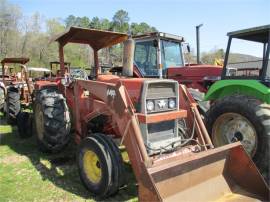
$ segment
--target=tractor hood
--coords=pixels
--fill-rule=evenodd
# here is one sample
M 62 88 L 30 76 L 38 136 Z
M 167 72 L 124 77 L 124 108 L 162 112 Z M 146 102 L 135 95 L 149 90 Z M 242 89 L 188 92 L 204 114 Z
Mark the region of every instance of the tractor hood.
M 167 69 L 167 74 L 169 78 L 173 76 L 178 76 L 195 77 L 206 77 L 204 76 L 213 77 L 220 77 L 222 72 L 222 68 L 221 66 L 209 65 L 205 65 L 191 64 L 190 66 L 178 67 L 171 67 Z
M 142 89 L 144 82 L 144 81 L 155 80 L 160 80 L 155 78 L 151 79 L 147 78 L 129 78 L 121 77 L 113 75 L 99 75 L 97 80 L 103 82 L 116 84 L 120 81 L 125 87 L 126 88 L 131 99 L 133 103 L 138 103 L 140 99 Z

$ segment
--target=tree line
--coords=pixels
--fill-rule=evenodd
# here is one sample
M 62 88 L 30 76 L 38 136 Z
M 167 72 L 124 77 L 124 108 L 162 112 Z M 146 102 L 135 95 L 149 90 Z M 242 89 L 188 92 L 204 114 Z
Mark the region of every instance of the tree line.
M 70 15 L 66 19 L 56 18 L 52 18 L 48 19 L 44 16 L 37 12 L 31 16 L 25 16 L 22 10 L 18 5 L 10 3 L 8 0 L 0 0 L 0 58 L 9 57 L 30 57 L 30 65 L 35 66 L 48 66 L 49 62 L 58 60 L 58 49 L 57 44 L 51 41 L 55 35 L 60 33 L 72 26 L 121 32 L 134 34 L 158 31 L 155 27 L 151 26 L 144 22 L 138 23 L 130 22 L 130 18 L 127 11 L 123 10 L 117 11 L 111 19 L 103 18 L 96 16 L 91 19 L 86 16 L 81 17 Z M 66 61 L 71 62 L 72 66 L 89 67 L 92 63 L 90 55 L 92 51 L 88 46 L 71 44 L 65 47 L 65 57 Z M 108 51 L 114 56 L 113 59 L 117 61 L 121 60 L 121 47 L 115 47 L 109 50 L 100 51 L 101 58 L 105 58 Z
M 78 16 L 70 15 L 64 19 L 58 18 L 49 18 L 49 19 L 37 12 L 30 16 L 24 15 L 22 10 L 18 5 L 10 3 L 8 0 L 0 0 L 0 59 L 7 57 L 30 57 L 30 66 L 35 66 L 48 67 L 49 61 L 58 61 L 58 48 L 57 44 L 52 42 L 53 37 L 58 34 L 73 26 L 128 33 L 135 35 L 137 34 L 158 31 L 156 28 L 144 22 L 139 23 L 131 22 L 127 11 L 123 10 L 119 10 L 113 15 L 112 19 L 102 18 L 97 16 L 90 18 L 87 16 L 80 17 Z M 88 46 L 75 44 L 70 44 L 65 47 L 65 60 L 71 63 L 72 66 L 89 67 L 93 64 L 92 57 L 88 57 L 93 53 Z M 122 46 L 116 46 L 112 48 L 100 51 L 101 62 L 106 63 L 112 63 L 116 64 L 121 62 L 122 56 Z M 224 51 L 221 49 L 214 50 L 202 53 L 202 62 L 208 64 L 213 64 L 215 59 L 223 57 Z M 193 50 L 187 57 L 189 62 L 195 62 L 195 54 Z M 109 59 L 108 54 L 112 55 Z

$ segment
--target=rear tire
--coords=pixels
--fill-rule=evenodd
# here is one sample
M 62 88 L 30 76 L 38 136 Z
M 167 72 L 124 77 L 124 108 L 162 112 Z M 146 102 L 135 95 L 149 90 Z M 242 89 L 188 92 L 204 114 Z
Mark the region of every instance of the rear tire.
M 266 178 L 269 184 L 269 168 L 270 156 L 269 152 L 270 136 L 270 105 L 261 103 L 260 101 L 254 98 L 249 97 L 242 95 L 235 95 L 233 96 L 229 96 L 215 102 L 208 112 L 207 117 L 207 128 L 215 146 L 221 146 L 228 143 L 240 140 L 246 150 L 252 158 L 264 177 Z
M 34 126 L 38 145 L 41 151 L 46 152 L 53 152 L 53 153 L 61 151 L 68 143 L 71 138 L 70 131 L 71 126 L 70 115 L 65 99 L 61 93 L 57 89 L 53 88 L 46 88 L 38 91 L 36 95 L 36 99 L 34 105 Z
M 17 117 L 17 124 L 18 132 L 20 137 L 23 138 L 31 137 L 32 135 L 32 119 L 30 113 L 26 112 L 20 112 Z
M 5 99 L 5 92 L 3 88 L 1 86 L 0 88 L 0 111 L 3 111 L 4 107 Z
M 19 89 L 14 87 L 15 86 L 10 86 L 7 90 L 6 107 L 6 114 L 7 122 L 11 124 L 15 124 L 16 122 L 16 118 L 19 113 L 21 109 L 20 102 L 20 98 Z
M 92 193 L 101 198 L 105 198 L 116 193 L 123 182 L 123 164 L 121 156 L 119 150 L 115 144 L 112 139 L 105 135 L 100 133 L 96 133 L 82 140 L 78 150 L 77 161 L 81 180 L 86 188 Z

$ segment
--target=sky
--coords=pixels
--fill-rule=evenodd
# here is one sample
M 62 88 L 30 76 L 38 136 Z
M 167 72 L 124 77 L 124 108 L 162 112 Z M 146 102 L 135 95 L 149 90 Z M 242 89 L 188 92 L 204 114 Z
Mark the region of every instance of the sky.
M 192 48 L 196 49 L 196 39 L 195 26 L 203 23 L 203 27 L 201 27 L 201 51 L 208 51 L 220 48 L 226 49 L 227 39 L 227 32 L 263 25 L 270 24 L 270 0 L 181 0 L 106 0 L 20 0 L 10 0 L 10 2 L 17 4 L 22 8 L 24 15 L 30 15 L 37 12 L 49 18 L 65 18 L 71 14 L 79 17 L 86 16 L 90 18 L 96 17 L 112 19 L 115 12 L 121 9 L 128 11 L 130 22 L 145 22 L 152 26 L 156 27 L 160 31 L 183 36 Z M 233 51 L 238 53 L 242 47 L 235 45 Z M 258 55 L 255 50 L 250 50 L 254 55 Z

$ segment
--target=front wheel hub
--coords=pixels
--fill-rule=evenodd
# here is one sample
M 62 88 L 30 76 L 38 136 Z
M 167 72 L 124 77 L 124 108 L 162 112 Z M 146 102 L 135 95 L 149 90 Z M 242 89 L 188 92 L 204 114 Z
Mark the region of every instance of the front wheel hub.
M 100 162 L 98 157 L 95 152 L 91 151 L 92 150 L 88 150 L 86 151 L 85 152 L 83 158 L 84 169 L 87 177 L 93 184 L 96 184 L 100 182 L 101 180 L 102 175 L 102 171 L 100 166 Z

